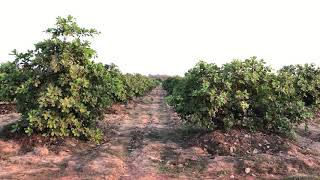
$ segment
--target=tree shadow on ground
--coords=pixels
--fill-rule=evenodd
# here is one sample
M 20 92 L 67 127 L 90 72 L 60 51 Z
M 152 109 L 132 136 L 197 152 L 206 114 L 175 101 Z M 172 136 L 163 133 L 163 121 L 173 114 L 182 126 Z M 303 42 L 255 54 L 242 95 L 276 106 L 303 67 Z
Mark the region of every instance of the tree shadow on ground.
M 208 133 L 208 130 L 200 128 L 195 128 L 184 126 L 186 127 L 172 128 L 155 128 L 148 131 L 145 136 L 152 141 L 163 143 L 165 143 L 172 142 L 177 144 L 183 148 L 187 148 L 193 146 L 192 142 L 190 140 L 194 138 L 198 137 L 206 133 Z

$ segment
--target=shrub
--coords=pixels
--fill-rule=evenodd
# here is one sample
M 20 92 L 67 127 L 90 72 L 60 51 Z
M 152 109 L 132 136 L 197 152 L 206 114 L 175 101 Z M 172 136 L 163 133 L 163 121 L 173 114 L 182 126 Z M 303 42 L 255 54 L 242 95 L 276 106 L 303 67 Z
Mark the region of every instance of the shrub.
M 85 38 L 92 37 L 99 33 L 94 29 L 88 29 L 79 27 L 72 16 L 66 18 L 57 17 L 56 27 L 47 29 L 46 32 L 50 34 L 51 38 L 35 44 L 35 49 L 24 53 L 13 52 L 16 56 L 16 60 L 22 68 L 22 72 L 30 74 L 27 80 L 17 89 L 17 107 L 22 116 L 19 127 L 29 134 L 37 132 L 47 136 L 54 136 L 63 137 L 68 136 L 83 137 L 98 142 L 101 138 L 102 132 L 96 128 L 96 121 L 101 118 L 104 108 L 108 106 L 112 103 L 112 99 L 107 92 L 113 88 L 112 84 L 111 75 L 106 71 L 104 65 L 95 63 L 91 60 L 95 55 L 95 51 L 90 48 L 90 42 Z
M 199 62 L 195 67 L 188 71 L 182 79 L 174 81 L 170 79 L 163 83 L 165 89 L 169 89 L 170 96 L 167 97 L 169 104 L 173 105 L 175 109 L 180 115 L 184 119 L 188 122 L 201 125 L 210 129 L 214 128 L 225 129 L 236 127 L 246 128 L 253 131 L 258 130 L 271 132 L 288 135 L 292 134 L 293 125 L 301 123 L 311 115 L 310 110 L 305 104 L 297 95 L 294 85 L 295 78 L 290 73 L 284 72 L 274 73 L 270 67 L 266 66 L 264 60 L 257 60 L 255 56 L 244 61 L 235 60 L 220 67 L 214 64 L 210 64 L 203 62 Z M 170 85 L 175 87 L 170 89 Z

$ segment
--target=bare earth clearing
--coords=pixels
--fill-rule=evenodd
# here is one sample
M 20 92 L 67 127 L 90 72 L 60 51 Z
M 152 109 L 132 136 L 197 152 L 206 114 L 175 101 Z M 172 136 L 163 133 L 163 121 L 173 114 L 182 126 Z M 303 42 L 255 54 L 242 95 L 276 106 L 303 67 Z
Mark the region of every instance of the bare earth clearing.
M 0 115 L 0 166 L 0 179 L 121 179 L 125 180 L 148 179 L 258 179 L 264 178 L 269 179 L 279 179 L 287 177 L 304 177 L 308 179 L 316 179 L 320 174 L 320 125 L 312 122 L 308 132 L 303 131 L 303 126 L 298 128 L 297 142 L 286 140 L 277 136 L 258 133 L 250 133 L 239 130 L 233 130 L 227 133 L 220 131 L 209 133 L 183 126 L 178 116 L 164 101 L 165 91 L 158 87 L 147 95 L 132 101 L 126 105 L 116 105 L 107 113 L 104 120 L 100 125 L 105 132 L 105 140 L 100 146 L 70 138 L 64 141 L 59 140 L 52 142 L 38 136 L 26 137 L 20 137 L 9 133 L 3 127 L 17 120 L 20 116 L 15 113 Z

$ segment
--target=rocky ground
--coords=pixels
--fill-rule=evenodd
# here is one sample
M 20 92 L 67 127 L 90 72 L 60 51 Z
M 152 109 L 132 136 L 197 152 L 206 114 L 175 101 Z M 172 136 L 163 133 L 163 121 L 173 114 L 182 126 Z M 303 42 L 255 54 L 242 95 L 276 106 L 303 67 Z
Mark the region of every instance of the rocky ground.
M 19 118 L 19 114 L 8 112 L 0 117 L 0 179 L 121 179 L 126 180 L 147 179 L 230 179 L 319 179 L 320 173 L 320 125 L 315 122 L 311 123 L 308 131 L 304 131 L 304 126 L 298 127 L 296 141 L 289 140 L 273 135 L 268 135 L 261 133 L 251 133 L 241 130 L 206 132 L 202 130 L 185 126 L 174 111 L 164 101 L 165 91 L 158 87 L 144 97 L 138 98 L 125 105 L 116 105 L 106 113 L 105 118 L 99 125 L 105 132 L 104 142 L 99 145 L 73 139 L 59 140 L 54 141 L 38 136 L 21 136 L 8 132 L 6 126 Z

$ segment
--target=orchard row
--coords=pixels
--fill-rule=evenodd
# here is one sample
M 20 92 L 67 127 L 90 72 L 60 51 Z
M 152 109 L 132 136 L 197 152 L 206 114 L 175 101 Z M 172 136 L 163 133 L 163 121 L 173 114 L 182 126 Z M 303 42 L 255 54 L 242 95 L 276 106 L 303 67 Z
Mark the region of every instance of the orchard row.
M 200 62 L 186 73 L 184 77 L 173 77 L 168 79 L 163 83 L 163 87 L 167 90 L 169 95 L 167 98 L 169 104 L 173 106 L 178 114 L 187 122 L 211 129 L 219 129 L 244 128 L 253 131 L 262 131 L 290 136 L 294 134 L 294 126 L 303 123 L 307 123 L 311 119 L 318 108 L 320 103 L 320 69 L 313 64 L 285 66 L 278 71 L 273 71 L 270 67 L 266 66 L 264 60 L 259 60 L 255 57 L 243 61 L 239 60 L 235 60 L 221 66 L 212 63 Z
M 51 37 L 35 44 L 35 48 L 24 53 L 13 52 L 16 58 L 14 62 L 3 63 L 0 67 L 0 101 L 13 101 L 17 104 L 17 109 L 21 114 L 21 119 L 13 128 L 14 131 L 23 132 L 28 134 L 39 133 L 45 136 L 60 137 L 72 136 L 85 138 L 99 143 L 102 138 L 102 134 L 101 130 L 97 128 L 97 121 L 102 119 L 104 110 L 109 107 L 114 103 L 120 102 L 124 103 L 136 96 L 142 96 L 158 84 L 158 81 L 139 74 L 124 74 L 119 71 L 115 65 L 106 65 L 99 63 L 95 63 L 92 59 L 96 56 L 95 51 L 91 49 L 89 39 L 99 33 L 94 29 L 88 29 L 79 27 L 76 23 L 74 18 L 70 16 L 66 18 L 59 17 L 54 28 L 49 28 L 46 31 Z

